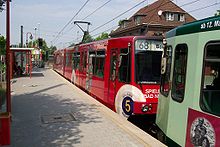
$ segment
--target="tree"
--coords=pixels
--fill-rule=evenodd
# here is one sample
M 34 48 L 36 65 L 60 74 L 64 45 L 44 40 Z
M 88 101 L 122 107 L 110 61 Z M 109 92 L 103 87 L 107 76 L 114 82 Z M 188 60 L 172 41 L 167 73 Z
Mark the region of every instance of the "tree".
M 93 39 L 91 35 L 87 34 L 86 34 L 83 41 L 81 42 L 84 43 L 88 43 L 93 41 Z
M 123 20 L 119 20 L 118 25 L 119 27 L 120 25 L 121 27 Z
M 50 54 L 48 55 L 53 55 L 54 51 L 58 50 L 57 49 L 56 46 L 50 46 L 49 49 L 48 53 Z
M 29 47 L 38 47 L 39 43 L 39 42 L 38 38 L 37 40 L 30 41 L 28 44 Z M 45 51 L 47 51 L 49 49 L 45 40 L 43 38 L 42 42 L 42 46 L 43 47 L 39 48 Z
M 119 20 L 118 25 L 119 26 L 121 26 L 123 22 L 124 21 L 128 19 L 126 17 L 125 19 Z
M 53 52 L 49 50 L 51 49 L 47 46 L 47 43 L 46 42 L 43 38 L 42 41 L 42 46 L 40 48 L 43 56 L 43 60 L 46 61 L 48 59 L 49 53 Z M 28 47 L 38 47 L 39 45 L 39 39 L 31 41 L 28 43 Z
M 215 13 L 215 16 L 220 16 L 220 10 L 216 10 L 218 11 Z
M 105 39 L 109 38 L 109 34 L 104 32 L 94 40 L 96 40 L 96 41 Z
M 0 36 L 0 55 L 5 55 L 6 53 L 6 38 L 5 40 L 4 36 Z
M 71 47 L 75 46 L 75 43 L 72 43 L 68 46 Z

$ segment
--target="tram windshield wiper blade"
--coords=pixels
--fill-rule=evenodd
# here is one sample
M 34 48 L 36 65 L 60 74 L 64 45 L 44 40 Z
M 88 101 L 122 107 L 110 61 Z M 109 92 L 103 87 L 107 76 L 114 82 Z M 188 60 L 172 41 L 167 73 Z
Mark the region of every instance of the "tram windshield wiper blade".
M 159 82 L 146 81 L 139 81 L 138 84 L 157 84 Z

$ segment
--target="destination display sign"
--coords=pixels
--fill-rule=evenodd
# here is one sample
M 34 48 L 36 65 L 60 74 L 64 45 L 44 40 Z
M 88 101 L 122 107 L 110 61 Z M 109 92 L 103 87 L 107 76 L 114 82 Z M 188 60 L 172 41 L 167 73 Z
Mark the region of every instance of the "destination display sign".
M 220 30 L 220 16 L 216 16 L 218 17 L 213 17 L 205 19 L 198 21 L 193 22 L 186 24 L 183 25 L 178 27 L 177 28 L 170 31 L 166 33 L 166 38 L 170 38 L 170 37 L 183 35 L 195 33 L 204 32 L 209 31 Z
M 162 49 L 163 46 L 162 41 L 148 40 L 144 40 L 145 39 L 141 40 L 136 40 L 135 45 L 135 49 L 141 51 L 163 51 L 163 47 Z
M 215 20 L 211 21 L 205 22 L 201 24 L 201 28 L 202 30 L 205 29 L 209 29 L 217 27 L 220 27 L 220 20 Z

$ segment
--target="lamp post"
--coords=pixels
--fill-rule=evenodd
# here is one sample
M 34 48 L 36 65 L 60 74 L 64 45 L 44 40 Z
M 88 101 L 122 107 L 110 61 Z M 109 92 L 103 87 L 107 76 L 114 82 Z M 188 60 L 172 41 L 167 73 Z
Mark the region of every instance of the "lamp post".
M 38 23 L 38 38 L 40 38 L 40 23 Z
M 31 32 L 27 32 L 26 35 L 26 47 L 28 47 L 28 34 L 30 34 L 30 37 L 29 37 L 31 41 L 33 38 L 33 36 Z
M 34 31 L 35 29 L 35 35 L 34 33 L 35 37 L 35 41 L 37 37 L 36 34 L 37 28 L 35 26 Z
M 10 80 L 11 75 L 10 70 L 11 61 L 10 58 L 10 0 L 7 0 L 6 3 L 6 80 L 7 80 L 6 84 L 7 90 L 6 88 L 7 98 L 7 112 L 11 113 L 11 95 Z

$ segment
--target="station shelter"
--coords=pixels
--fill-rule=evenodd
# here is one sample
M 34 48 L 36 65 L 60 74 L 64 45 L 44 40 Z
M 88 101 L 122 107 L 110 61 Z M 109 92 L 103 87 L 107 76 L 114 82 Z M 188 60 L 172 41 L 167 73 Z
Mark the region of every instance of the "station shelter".
M 32 50 L 34 50 L 34 48 L 10 48 L 11 62 L 10 70 L 11 68 L 10 72 L 10 76 L 11 78 L 18 77 L 22 75 L 30 75 L 31 78 L 32 66 Z
M 18 77 L 22 75 L 29 75 L 31 77 L 32 70 L 33 66 L 35 66 L 39 64 L 42 60 L 42 53 L 41 49 L 35 47 L 33 48 L 12 48 L 10 49 L 11 59 L 12 63 L 10 69 L 11 67 L 11 72 L 10 74 L 11 78 L 16 77 Z

